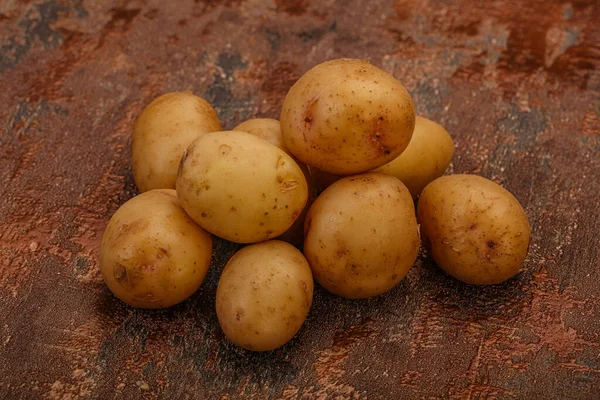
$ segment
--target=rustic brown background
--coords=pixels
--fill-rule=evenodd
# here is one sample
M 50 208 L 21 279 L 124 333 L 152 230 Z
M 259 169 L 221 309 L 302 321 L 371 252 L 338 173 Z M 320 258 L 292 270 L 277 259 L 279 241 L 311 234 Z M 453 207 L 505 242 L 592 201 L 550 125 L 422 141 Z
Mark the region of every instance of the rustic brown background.
M 383 1 L 182 0 L 178 1 L 2 0 L 0 12 L 0 398 L 129 399 L 139 398 L 440 399 L 598 399 L 600 390 L 600 4 L 597 0 Z M 365 58 L 397 76 L 412 93 L 419 113 L 444 124 L 457 142 L 453 171 L 479 173 L 504 185 L 521 201 L 531 219 L 534 240 L 522 274 L 496 287 L 472 287 L 445 276 L 422 254 L 406 279 L 388 294 L 366 301 L 344 301 L 317 288 L 310 316 L 298 336 L 282 349 L 266 354 L 254 354 L 232 347 L 221 334 L 213 307 L 218 273 L 236 246 L 217 241 L 213 266 L 204 285 L 190 300 L 167 311 L 141 311 L 125 306 L 108 292 L 98 272 L 98 251 L 103 228 L 113 212 L 136 192 L 130 169 L 130 132 L 136 116 L 151 99 L 167 91 L 190 89 L 213 103 L 227 129 L 252 116 L 276 117 L 287 88 L 306 70 L 321 61 L 342 56 Z

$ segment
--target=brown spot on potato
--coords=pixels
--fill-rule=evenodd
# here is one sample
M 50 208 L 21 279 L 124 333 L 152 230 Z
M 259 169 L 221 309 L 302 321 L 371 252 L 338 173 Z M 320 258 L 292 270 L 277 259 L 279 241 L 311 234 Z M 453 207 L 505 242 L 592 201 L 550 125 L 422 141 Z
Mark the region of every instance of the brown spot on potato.
M 245 311 L 241 309 L 238 309 L 236 313 L 236 320 L 239 322 L 244 317 L 245 313 Z
M 113 270 L 113 275 L 116 281 L 127 290 L 131 290 L 133 287 L 131 280 L 126 267 L 119 263 L 115 263 Z
M 488 242 L 487 240 L 487 246 L 492 249 L 496 247 L 497 243 L 493 240 L 489 240 Z
M 228 155 L 231 151 L 232 149 L 229 145 L 223 144 L 219 146 L 219 154 L 222 155 Z

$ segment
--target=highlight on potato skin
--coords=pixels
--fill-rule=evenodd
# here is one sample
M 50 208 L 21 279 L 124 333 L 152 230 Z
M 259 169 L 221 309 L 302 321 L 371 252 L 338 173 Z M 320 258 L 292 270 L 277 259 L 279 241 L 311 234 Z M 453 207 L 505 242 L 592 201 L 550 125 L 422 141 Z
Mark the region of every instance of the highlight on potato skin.
M 451 163 L 454 152 L 454 144 L 451 136 L 440 124 L 418 115 L 415 122 L 415 128 L 411 139 L 406 149 L 394 160 L 372 171 L 381 172 L 395 176 L 405 184 L 413 197 L 417 197 L 430 182 L 443 175 Z
M 301 214 L 308 200 L 308 185 L 301 169 L 291 156 L 275 146 L 249 133 L 236 131 L 224 131 L 201 135 L 187 148 L 180 167 L 176 186 L 177 194 L 184 209 L 201 227 L 219 237 L 238 243 L 254 243 L 274 238 L 286 232 Z
M 221 125 L 214 109 L 208 102 L 189 91 L 167 93 L 157 98 L 147 105 L 138 118 L 134 126 L 132 137 L 132 168 L 135 182 L 140 192 L 156 189 L 175 189 L 178 166 L 185 148 L 195 139 L 202 134 L 221 130 Z
M 160 189 L 145 192 L 131 199 L 121 206 L 109 221 L 102 239 L 100 255 L 100 270 L 107 285 L 114 295 L 129 305 L 140 308 L 164 308 L 172 306 L 183 301 L 193 294 L 201 285 L 209 267 L 212 255 L 212 237 L 195 223 L 180 206 L 174 189 Z
M 408 190 L 403 183 L 393 176 L 377 173 L 365 173 L 344 178 L 334 183 L 317 198 L 309 210 L 305 223 L 305 234 L 304 253 L 310 265 L 317 282 L 327 290 L 339 296 L 355 299 L 372 297 L 390 290 L 404 278 L 416 259 L 420 245 L 413 201 Z
M 357 174 L 376 168 L 393 160 L 407 147 L 414 129 L 415 113 L 412 99 L 402 84 L 391 75 L 365 61 L 353 59 L 336 59 L 317 65 L 303 75 L 291 88 L 285 98 L 280 115 L 281 127 L 285 144 L 298 159 L 310 166 L 332 174 L 343 175 Z
M 282 241 L 272 240 L 247 246 L 235 254 L 226 265 L 219 281 L 216 297 L 216 310 L 219 323 L 227 338 L 240 347 L 255 351 L 268 351 L 281 347 L 295 336 L 305 321 L 312 303 L 314 284 L 310 267 L 301 252 L 291 245 Z
M 527 254 L 530 241 L 530 225 L 526 214 L 516 198 L 508 191 L 499 185 L 485 178 L 475 175 L 460 174 L 441 177 L 435 180 L 426 187 L 419 198 L 417 213 L 423 243 L 438 266 L 451 276 L 466 283 L 482 285 L 497 284 L 507 280 L 519 273 Z

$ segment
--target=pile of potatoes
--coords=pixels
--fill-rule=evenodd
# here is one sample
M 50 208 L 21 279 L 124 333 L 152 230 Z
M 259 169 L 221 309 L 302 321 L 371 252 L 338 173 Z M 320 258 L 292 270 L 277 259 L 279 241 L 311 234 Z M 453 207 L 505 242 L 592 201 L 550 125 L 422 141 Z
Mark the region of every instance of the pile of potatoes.
M 416 260 L 421 241 L 439 267 L 455 278 L 470 284 L 499 284 L 519 272 L 528 251 L 530 228 L 525 212 L 515 197 L 496 183 L 475 175 L 442 176 L 452 161 L 453 139 L 441 125 L 415 114 L 412 99 L 402 84 L 389 74 L 362 60 L 336 59 L 313 67 L 292 86 L 283 103 L 280 119 L 252 119 L 224 132 L 215 111 L 207 102 L 189 92 L 170 93 L 157 98 L 143 110 L 134 127 L 132 142 L 133 176 L 141 194 L 126 202 L 109 221 L 101 245 L 100 267 L 108 288 L 124 302 L 139 308 L 161 308 L 175 305 L 192 295 L 202 283 L 212 259 L 212 235 L 246 245 L 230 259 L 221 274 L 216 295 L 216 315 L 225 334 L 233 343 L 249 350 L 266 351 L 282 346 L 298 332 L 311 308 L 315 280 L 330 292 L 352 300 L 380 295 L 400 283 Z

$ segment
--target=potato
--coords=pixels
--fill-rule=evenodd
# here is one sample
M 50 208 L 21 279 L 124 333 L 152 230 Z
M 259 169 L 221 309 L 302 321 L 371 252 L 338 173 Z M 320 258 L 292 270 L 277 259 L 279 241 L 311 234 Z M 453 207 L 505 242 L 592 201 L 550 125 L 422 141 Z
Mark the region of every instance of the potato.
M 194 95 L 190 91 L 165 94 L 157 98 L 146 107 L 137 120 L 134 129 L 132 139 L 132 167 L 135 182 L 140 192 L 156 189 L 165 188 L 174 189 L 176 180 L 178 167 L 184 150 L 197 137 L 202 134 L 221 130 L 221 126 L 215 110 L 203 99 Z
M 385 165 L 374 170 L 374 172 L 380 172 L 392 175 L 398 178 L 407 186 L 413 197 L 417 197 L 429 182 L 443 175 L 450 164 L 454 150 L 454 144 L 452 138 L 442 126 L 423 117 L 417 115 L 413 135 L 407 148 L 396 159 Z
M 246 132 L 252 134 L 268 142 L 281 149 L 291 155 L 284 142 L 281 131 L 280 122 L 277 120 L 269 118 L 256 118 L 245 121 L 237 126 L 232 130 Z
M 416 259 L 419 248 L 419 239 L 413 201 L 407 188 L 395 177 L 378 173 L 366 173 L 341 179 L 330 186 L 317 198 L 309 210 L 305 224 L 305 236 L 304 253 L 310 265 L 316 280 L 327 290 L 337 295 L 348 298 L 365 298 L 378 295 L 389 290 L 402 280 Z
M 304 238 L 304 221 L 308 209 L 316 197 L 312 179 L 308 168 L 305 164 L 294 158 L 287 148 L 284 144 L 279 121 L 268 118 L 258 118 L 245 121 L 234 128 L 234 130 L 246 132 L 250 133 L 276 146 L 290 155 L 302 170 L 308 185 L 308 196 L 307 203 L 300 215 L 289 229 L 276 239 L 285 241 L 297 246 L 301 246 Z
M 512 277 L 518 273 L 526 257 L 530 240 L 530 228 L 527 216 L 519 203 L 512 194 L 494 182 L 476 175 L 451 175 L 436 179 L 426 187 L 419 198 L 418 207 L 418 219 L 423 242 L 437 265 L 454 278 L 470 284 L 498 284 Z
M 265 141 L 245 132 L 227 131 L 205 134 L 196 139 L 186 150 L 182 159 L 176 187 L 182 206 L 199 225 L 208 231 L 227 240 L 240 243 L 249 243 L 262 241 L 277 237 L 289 229 L 301 213 L 307 201 L 308 195 L 307 183 L 301 169 L 287 153 Z
M 100 257 L 100 270 L 109 289 L 124 302 L 135 307 L 144 308 L 165 308 L 176 304 L 188 298 L 199 288 L 205 277 L 211 260 L 212 250 L 212 236 L 195 224 L 180 206 L 175 190 L 162 189 L 149 191 L 134 197 L 121 206 L 109 221 L 102 239 Z
M 392 76 L 365 61 L 350 59 L 337 59 L 318 65 L 307 72 L 292 86 L 283 103 L 280 120 L 285 144 L 298 159 L 308 165 L 333 174 L 346 175 L 364 172 L 381 166 L 395 159 L 408 145 L 414 128 L 415 118 L 414 106 L 410 96 L 402 84 Z
M 266 351 L 275 349 L 287 343 L 298 331 L 307 317 L 312 302 L 313 290 L 313 279 L 309 265 L 301 253 L 291 245 L 281 241 L 274 240 L 247 246 L 234 255 L 227 264 L 223 271 L 218 284 L 216 299 L 216 309 L 219 322 L 224 333 L 235 344 L 246 349 L 257 351 Z

